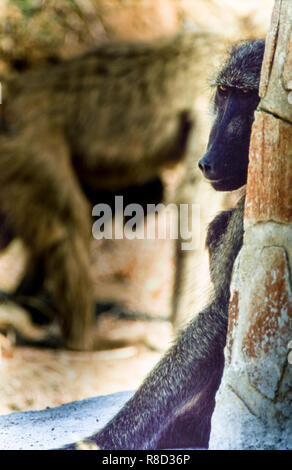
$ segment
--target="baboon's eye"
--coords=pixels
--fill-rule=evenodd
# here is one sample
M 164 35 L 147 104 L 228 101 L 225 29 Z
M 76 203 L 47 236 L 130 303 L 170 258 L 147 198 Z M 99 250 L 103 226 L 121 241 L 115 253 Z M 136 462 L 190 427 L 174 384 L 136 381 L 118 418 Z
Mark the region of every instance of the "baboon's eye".
M 218 91 L 221 96 L 226 94 L 228 91 L 228 87 L 223 85 L 219 85 L 218 87 Z
M 227 86 L 223 85 L 219 85 L 218 87 L 219 91 L 223 92 L 221 93 L 226 93 L 227 89 L 228 90 Z

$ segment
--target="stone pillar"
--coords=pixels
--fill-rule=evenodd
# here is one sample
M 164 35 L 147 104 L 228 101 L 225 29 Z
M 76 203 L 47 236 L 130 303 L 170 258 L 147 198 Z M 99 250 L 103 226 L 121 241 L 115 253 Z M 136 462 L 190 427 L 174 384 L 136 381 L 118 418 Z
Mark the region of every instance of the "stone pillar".
M 292 0 L 276 0 L 270 29 L 267 38 L 260 90 L 261 101 L 256 114 L 252 132 L 245 212 L 245 231 L 243 247 L 236 261 L 232 280 L 227 341 L 225 352 L 225 368 L 220 388 L 216 396 L 216 405 L 212 421 L 210 449 L 292 449 L 292 353 L 292 287 L 291 283 L 292 263 L 292 106 L 289 92 L 292 86 Z

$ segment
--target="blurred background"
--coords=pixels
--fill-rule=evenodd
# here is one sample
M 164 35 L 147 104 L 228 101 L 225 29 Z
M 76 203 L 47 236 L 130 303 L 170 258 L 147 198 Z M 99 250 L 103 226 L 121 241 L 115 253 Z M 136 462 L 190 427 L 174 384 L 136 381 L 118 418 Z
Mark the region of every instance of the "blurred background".
M 43 333 L 39 326 L 33 324 L 27 312 L 12 304 L 0 306 L 0 413 L 46 408 L 93 396 L 137 388 L 145 376 L 172 342 L 180 329 L 200 308 L 206 300 L 209 286 L 207 254 L 204 249 L 205 232 L 208 224 L 220 209 L 232 206 L 239 197 L 238 193 L 217 193 L 202 179 L 196 164 L 206 146 L 210 125 L 209 107 L 211 96 L 208 84 L 210 78 L 222 60 L 221 52 L 233 42 L 241 39 L 265 37 L 269 25 L 273 0 L 126 0 L 0 0 L 0 76 L 56 63 L 83 53 L 103 43 L 111 41 L 149 41 L 174 34 L 179 31 L 207 29 L 222 36 L 222 50 L 214 45 L 214 54 L 207 58 L 200 82 L 201 94 L 195 105 L 196 130 L 190 143 L 186 160 L 170 170 L 165 170 L 162 176 L 167 202 L 195 203 L 200 205 L 201 211 L 199 248 L 185 254 L 178 287 L 177 270 L 177 246 L 174 240 L 92 240 L 92 271 L 94 279 L 96 298 L 104 307 L 95 328 L 96 350 L 91 352 L 76 352 L 17 346 L 14 339 L 19 332 L 28 339 L 39 339 Z M 0 290 L 13 290 L 25 269 L 27 254 L 20 240 L 14 240 L 0 255 Z M 120 319 L 109 311 L 108 305 L 139 314 L 147 313 L 158 321 Z M 146 224 L 154 224 L 154 216 L 149 215 Z

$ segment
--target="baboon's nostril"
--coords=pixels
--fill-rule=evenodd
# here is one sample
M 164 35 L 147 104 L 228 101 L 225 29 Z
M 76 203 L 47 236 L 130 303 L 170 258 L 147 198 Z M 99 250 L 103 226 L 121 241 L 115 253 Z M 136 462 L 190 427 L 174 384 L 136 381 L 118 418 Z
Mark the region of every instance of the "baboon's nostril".
M 208 163 L 204 162 L 204 159 L 201 159 L 198 163 L 198 165 L 200 169 L 203 173 L 206 176 L 210 175 L 212 171 L 212 166 Z

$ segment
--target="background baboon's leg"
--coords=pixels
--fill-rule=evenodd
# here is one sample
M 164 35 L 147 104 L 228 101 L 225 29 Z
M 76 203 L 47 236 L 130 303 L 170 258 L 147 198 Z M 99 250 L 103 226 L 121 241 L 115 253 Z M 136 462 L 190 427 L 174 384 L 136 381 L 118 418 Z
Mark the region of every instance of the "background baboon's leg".
M 8 223 L 7 219 L 3 213 L 0 213 L 0 250 L 4 249 L 13 239 L 14 235 L 11 228 Z
M 88 204 L 80 189 L 79 184 L 73 172 L 66 145 L 62 137 L 54 130 L 39 128 L 42 134 L 36 142 L 30 132 L 10 139 L 0 138 L 1 159 L 0 166 L 1 208 L 8 217 L 16 236 L 21 237 L 32 254 L 31 270 L 39 261 L 43 268 L 45 286 L 52 295 L 57 310 L 58 318 L 66 345 L 73 348 L 83 348 L 88 345 L 86 336 L 92 317 L 92 285 L 90 277 L 89 247 L 90 235 L 90 221 Z M 31 273 L 29 277 L 33 278 L 35 274 Z
M 31 296 L 36 295 L 40 292 L 43 287 L 44 281 L 44 264 L 42 258 L 35 259 L 31 256 L 27 263 L 25 274 L 16 289 L 14 293 L 15 297 L 22 296 Z

